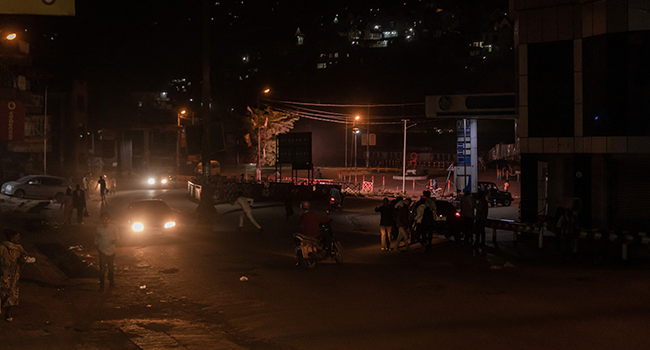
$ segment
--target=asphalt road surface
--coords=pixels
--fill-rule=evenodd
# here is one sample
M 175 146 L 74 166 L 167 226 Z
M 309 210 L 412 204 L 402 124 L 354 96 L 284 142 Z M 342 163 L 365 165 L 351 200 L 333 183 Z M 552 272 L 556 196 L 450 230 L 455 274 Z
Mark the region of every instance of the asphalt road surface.
M 551 247 L 543 254 L 534 251 L 535 242 L 521 238 L 518 246 L 505 240 L 480 250 L 440 240 L 430 254 L 423 254 L 419 244 L 406 253 L 380 251 L 378 227 L 379 217 L 373 212 L 380 199 L 349 198 L 343 211 L 331 214 L 336 239 L 342 242 L 344 264 L 326 261 L 313 270 L 295 267 L 291 235 L 299 230 L 297 213 L 286 222 L 283 203 L 256 203 L 253 214 L 264 230 L 259 233 L 246 219 L 242 233 L 236 230 L 241 212 L 231 205 L 217 205 L 218 215 L 214 227 L 199 226 L 191 214 L 184 215 L 177 234 L 166 236 L 129 237 L 122 218 L 129 202 L 141 198 L 163 198 L 172 208 L 191 213 L 197 205 L 186 198 L 184 190 L 132 190 L 108 197 L 106 204 L 90 200 L 91 215 L 84 228 L 71 228 L 50 239 L 69 245 L 81 244 L 87 257 L 93 260 L 92 235 L 100 209 L 110 211 L 114 222 L 121 226 L 124 237 L 117 251 L 115 287 L 99 293 L 95 279 L 76 279 L 67 288 L 56 291 L 54 303 L 69 305 L 60 317 L 72 317 L 76 335 L 48 345 L 52 348 L 117 348 L 259 349 L 647 349 L 650 345 L 649 275 L 645 261 L 624 268 L 612 258 L 594 259 L 590 257 L 567 264 L 559 264 Z M 490 208 L 490 216 L 516 216 L 516 208 Z M 325 203 L 318 203 L 315 210 L 324 215 Z M 16 324 L 21 316 L 19 307 L 16 311 Z M 21 344 L 14 336 L 11 344 Z

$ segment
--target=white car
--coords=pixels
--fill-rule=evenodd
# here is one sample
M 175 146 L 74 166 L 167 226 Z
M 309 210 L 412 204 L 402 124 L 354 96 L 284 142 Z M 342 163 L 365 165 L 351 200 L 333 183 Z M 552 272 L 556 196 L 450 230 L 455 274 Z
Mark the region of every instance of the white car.
M 59 177 L 44 175 L 29 175 L 14 181 L 5 182 L 0 189 L 0 193 L 20 198 L 26 197 L 54 199 L 60 202 L 68 188 L 71 188 L 71 182 L 67 179 Z

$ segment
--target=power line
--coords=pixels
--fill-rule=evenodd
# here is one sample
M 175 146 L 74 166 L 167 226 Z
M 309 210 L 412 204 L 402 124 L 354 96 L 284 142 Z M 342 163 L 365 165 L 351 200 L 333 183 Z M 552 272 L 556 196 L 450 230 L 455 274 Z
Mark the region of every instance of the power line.
M 327 107 L 334 107 L 357 108 L 382 107 L 397 107 L 410 106 L 425 105 L 425 103 L 413 103 L 391 104 L 333 104 L 313 103 L 297 102 L 291 101 L 287 101 L 269 100 L 265 99 L 266 101 L 286 104 L 293 105 L 320 106 Z

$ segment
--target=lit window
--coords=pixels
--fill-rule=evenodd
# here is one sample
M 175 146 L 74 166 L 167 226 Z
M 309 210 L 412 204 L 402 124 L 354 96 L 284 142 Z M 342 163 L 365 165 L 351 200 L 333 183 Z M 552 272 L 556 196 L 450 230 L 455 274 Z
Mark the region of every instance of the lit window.
M 323 69 L 327 68 L 327 63 L 317 63 L 317 69 Z

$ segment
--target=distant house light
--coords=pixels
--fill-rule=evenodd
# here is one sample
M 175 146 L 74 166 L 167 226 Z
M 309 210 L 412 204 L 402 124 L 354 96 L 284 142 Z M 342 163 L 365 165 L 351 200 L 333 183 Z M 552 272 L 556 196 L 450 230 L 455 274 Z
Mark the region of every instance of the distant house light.
M 384 31 L 383 34 L 384 38 L 389 38 L 396 37 L 398 36 L 397 31 Z
M 317 69 L 323 69 L 327 68 L 327 63 L 317 63 Z

